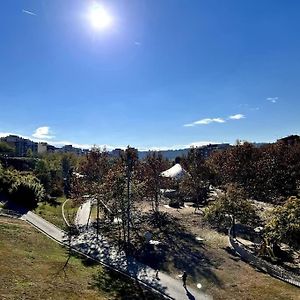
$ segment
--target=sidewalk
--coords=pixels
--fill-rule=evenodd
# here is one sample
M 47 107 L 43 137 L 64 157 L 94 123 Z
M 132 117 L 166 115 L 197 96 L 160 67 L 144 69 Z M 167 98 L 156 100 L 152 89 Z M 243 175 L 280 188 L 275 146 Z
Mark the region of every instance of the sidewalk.
M 165 273 L 159 272 L 159 281 L 155 276 L 155 270 L 137 261 L 131 257 L 127 257 L 123 251 L 119 252 L 107 242 L 104 238 L 100 236 L 98 241 L 95 233 L 92 228 L 82 233 L 73 241 L 72 246 L 82 254 L 92 258 L 105 265 L 129 275 L 139 280 L 149 287 L 159 291 L 172 299 L 181 300 L 211 300 L 211 297 L 198 290 L 188 287 L 184 289 L 181 280 L 173 278 Z M 28 222 L 50 238 L 61 244 L 67 245 L 67 233 L 37 215 L 29 211 L 20 218 Z
M 91 209 L 91 200 L 88 200 L 82 204 L 77 211 L 77 212 L 75 220 L 75 225 L 80 227 L 87 226 L 89 222 L 89 220 Z
M 134 278 L 138 279 L 147 285 L 167 295 L 171 298 L 181 300 L 189 299 L 189 300 L 193 299 L 198 300 L 211 299 L 213 298 L 197 290 L 190 287 L 184 288 L 181 280 L 175 279 L 164 273 L 160 272 L 158 273 L 159 279 L 156 279 L 156 271 L 153 269 L 137 261 L 131 257 L 126 257 L 124 251 L 118 252 L 116 248 L 110 246 L 104 238 L 99 236 L 98 242 L 95 232 L 91 229 L 83 233 L 73 242 L 73 247 L 78 250 L 85 253 L 90 256 L 127 274 Z

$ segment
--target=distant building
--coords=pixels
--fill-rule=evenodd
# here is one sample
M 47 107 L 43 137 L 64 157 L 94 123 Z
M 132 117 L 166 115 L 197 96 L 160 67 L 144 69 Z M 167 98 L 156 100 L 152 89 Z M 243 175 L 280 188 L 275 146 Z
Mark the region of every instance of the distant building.
M 57 149 L 55 146 L 47 144 L 47 152 L 49 153 L 53 153 L 58 151 L 58 147 Z
M 2 139 L 0 140 L 5 142 L 15 149 L 15 155 L 18 156 L 23 157 L 21 156 L 26 156 L 29 150 L 31 150 L 33 154 L 36 154 L 38 151 L 38 144 L 28 139 L 25 139 L 15 135 L 9 135 L 9 136 L 1 138 Z
M 281 142 L 282 142 L 286 144 L 287 145 L 293 145 L 297 143 L 300 143 L 300 136 L 296 135 L 291 135 L 286 137 L 285 137 L 278 140 L 276 141 Z
M 204 146 L 198 147 L 197 150 L 199 154 L 200 155 L 204 158 L 206 159 L 207 158 L 214 152 L 217 151 L 225 150 L 231 147 L 231 145 L 227 143 L 222 143 L 224 144 L 211 144 Z
M 5 137 L 0 138 L 0 142 L 1 141 L 5 142 L 15 150 L 15 155 L 20 157 L 24 157 L 28 154 L 28 150 L 31 150 L 32 154 L 53 153 L 57 152 L 64 153 L 73 153 L 77 155 L 84 155 L 88 153 L 90 151 L 87 149 L 83 149 L 74 147 L 71 145 L 66 145 L 61 148 L 58 148 L 45 142 L 39 142 L 39 143 L 14 135 L 10 135 Z
M 83 149 L 74 147 L 71 145 L 66 145 L 62 147 L 60 151 L 64 153 L 73 153 L 77 155 L 83 155 L 84 153 Z
M 121 148 L 117 148 L 113 150 L 110 152 L 110 154 L 113 158 L 114 157 L 118 158 L 121 157 L 121 156 L 124 151 L 124 150 L 121 149 Z
M 37 149 L 38 154 L 42 154 L 48 152 L 48 144 L 45 142 L 41 142 L 39 143 L 38 144 L 38 151 Z

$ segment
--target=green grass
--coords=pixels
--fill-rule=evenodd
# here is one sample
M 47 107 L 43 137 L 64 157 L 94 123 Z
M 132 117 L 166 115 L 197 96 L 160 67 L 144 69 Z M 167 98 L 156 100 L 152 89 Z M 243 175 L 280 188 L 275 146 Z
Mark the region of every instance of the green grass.
M 148 300 L 157 299 L 152 293 L 143 291 L 139 285 L 115 273 L 109 272 L 99 265 L 92 264 L 88 264 L 81 259 L 72 256 L 67 267 L 64 272 L 63 267 L 67 258 L 67 251 L 63 248 L 34 229 L 24 222 L 7 218 L 0 217 L 0 264 L 1 268 L 0 279 L 0 299 L 34 299 L 98 299 L 102 300 L 123 299 L 143 299 Z
M 65 224 L 62 216 L 62 212 L 61 208 L 63 203 L 66 199 L 63 197 L 59 198 L 58 198 L 52 203 L 44 202 L 40 202 L 37 207 L 38 208 L 35 208 L 34 212 L 50 222 L 61 228 L 65 228 Z
M 65 228 L 65 223 L 62 216 L 62 204 L 65 202 L 66 198 L 64 197 L 60 197 L 51 203 L 47 202 L 40 202 L 37 207 L 38 208 L 35 208 L 34 212 L 39 215 L 43 218 L 59 227 L 60 228 Z M 77 205 L 72 202 L 72 200 L 69 200 L 66 204 L 64 208 L 65 214 L 67 219 L 73 219 L 73 217 L 75 217 L 78 207 Z

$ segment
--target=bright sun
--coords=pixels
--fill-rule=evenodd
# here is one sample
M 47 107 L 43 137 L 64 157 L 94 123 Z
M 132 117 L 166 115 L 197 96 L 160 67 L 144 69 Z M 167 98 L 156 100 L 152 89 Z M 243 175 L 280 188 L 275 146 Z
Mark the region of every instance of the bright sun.
M 88 14 L 88 18 L 91 24 L 94 28 L 99 30 L 104 29 L 111 26 L 111 25 L 113 21 L 112 17 L 109 13 L 104 7 L 97 3 L 94 3 L 91 7 Z

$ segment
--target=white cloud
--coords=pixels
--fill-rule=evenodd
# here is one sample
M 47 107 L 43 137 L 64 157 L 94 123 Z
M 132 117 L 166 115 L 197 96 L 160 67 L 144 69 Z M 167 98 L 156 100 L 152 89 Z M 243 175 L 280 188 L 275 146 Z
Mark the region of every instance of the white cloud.
M 141 46 L 141 42 L 137 41 L 136 41 L 133 43 L 137 46 Z
M 0 132 L 0 138 L 5 137 L 11 135 L 15 135 L 12 133 L 4 132 Z
M 229 116 L 229 119 L 233 120 L 237 120 L 245 118 L 246 117 L 242 114 L 237 114 Z
M 37 14 L 33 13 L 33 12 L 28 10 L 22 9 L 22 12 L 29 15 L 33 16 L 37 16 Z
M 192 123 L 186 124 L 185 123 L 184 127 L 192 127 L 198 125 L 207 125 L 213 123 L 225 123 L 226 121 L 224 119 L 220 118 L 206 118 L 199 120 Z
M 279 98 L 280 97 L 270 97 L 266 98 L 266 100 L 271 102 L 272 103 L 276 103 Z
M 31 135 L 34 137 L 38 139 L 51 139 L 55 137 L 51 135 L 50 134 L 50 127 L 46 126 L 41 127 L 37 128 L 35 132 Z

